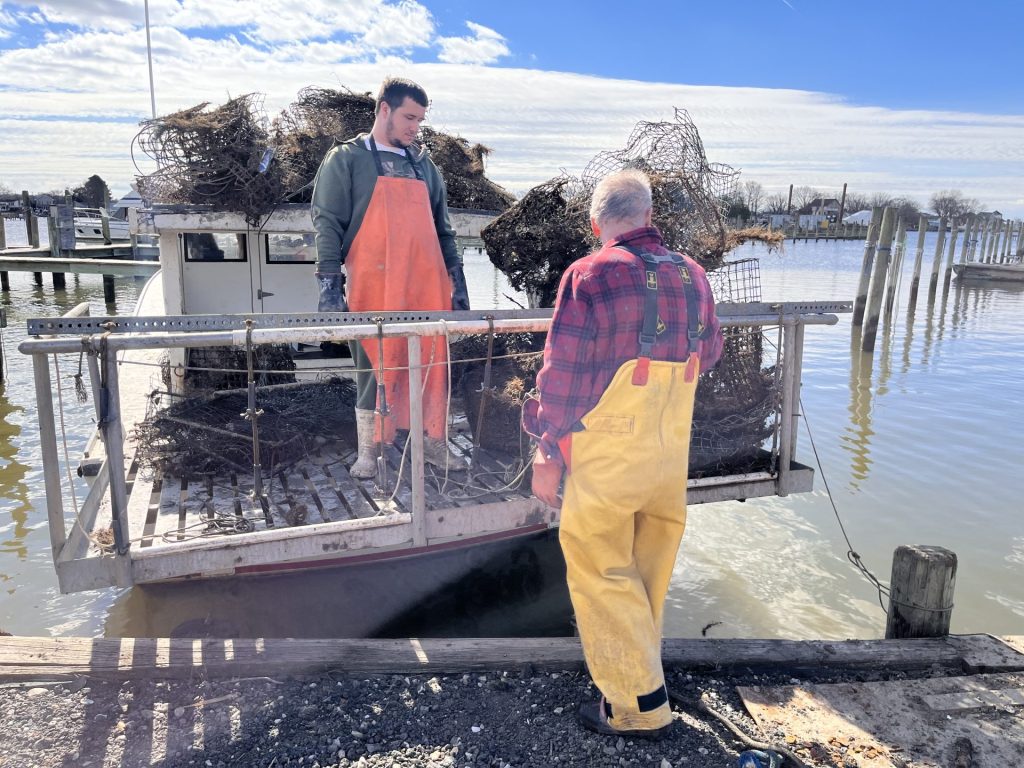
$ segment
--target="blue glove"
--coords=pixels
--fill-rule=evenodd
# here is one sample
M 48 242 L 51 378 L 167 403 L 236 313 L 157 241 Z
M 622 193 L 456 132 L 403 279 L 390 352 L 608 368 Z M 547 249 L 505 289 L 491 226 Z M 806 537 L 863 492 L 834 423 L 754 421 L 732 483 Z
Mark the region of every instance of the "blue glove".
M 327 273 L 315 272 L 319 291 L 318 312 L 349 312 L 344 290 L 346 279 L 341 272 L 334 273 Z
M 453 288 L 452 293 L 452 310 L 469 310 L 470 308 L 467 285 L 462 264 L 460 263 L 447 270 L 452 283 Z

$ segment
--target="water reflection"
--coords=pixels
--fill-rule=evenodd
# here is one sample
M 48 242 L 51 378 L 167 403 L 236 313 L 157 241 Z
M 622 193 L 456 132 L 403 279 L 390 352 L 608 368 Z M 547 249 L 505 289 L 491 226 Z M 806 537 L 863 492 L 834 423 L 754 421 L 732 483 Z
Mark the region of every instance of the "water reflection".
M 0 550 L 14 554 L 21 561 L 28 555 L 25 540 L 30 530 L 28 523 L 32 508 L 25 479 L 28 468 L 18 460 L 18 441 L 21 431 L 19 415 L 23 413 L 23 408 L 8 401 L 5 383 L 0 383 L 0 489 L 4 490 L 3 499 L 6 512 L 1 518 L 0 530 L 11 531 L 0 544 Z M 9 515 L 10 525 L 3 519 Z
M 851 453 L 851 489 L 856 489 L 858 485 L 857 480 L 866 480 L 871 466 L 870 455 L 870 443 L 874 432 L 871 425 L 872 403 L 874 395 L 872 380 L 874 360 L 873 352 L 862 352 L 860 328 L 855 326 L 851 335 L 850 354 L 851 361 L 849 383 L 850 396 L 849 413 L 850 417 L 843 439 L 844 448 Z

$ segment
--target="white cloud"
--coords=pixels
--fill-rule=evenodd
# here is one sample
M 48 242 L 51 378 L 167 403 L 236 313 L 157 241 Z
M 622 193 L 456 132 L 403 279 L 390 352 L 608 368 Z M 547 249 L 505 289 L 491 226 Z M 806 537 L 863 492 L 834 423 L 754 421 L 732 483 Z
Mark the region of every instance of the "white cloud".
M 466 25 L 473 33 L 473 37 L 440 37 L 437 41 L 441 48 L 441 52 L 438 57 L 440 61 L 455 64 L 488 64 L 493 63 L 510 53 L 503 36 L 491 29 L 467 20 Z
M 673 107 L 687 107 L 701 132 L 710 160 L 734 165 L 773 191 L 784 191 L 791 182 L 838 191 L 846 181 L 854 191 L 912 195 L 923 203 L 935 189 L 955 188 L 1011 215 L 1024 215 L 1019 179 L 1024 177 L 1024 116 L 891 109 L 850 105 L 831 95 L 791 90 L 698 86 L 605 79 L 564 73 L 443 63 L 412 64 L 400 52 L 378 55 L 357 36 L 336 40 L 291 41 L 270 47 L 239 39 L 201 39 L 165 25 L 154 29 L 154 63 L 158 112 L 165 113 L 204 101 L 221 104 L 230 96 L 255 91 L 266 93 L 266 111 L 272 117 L 308 85 L 375 92 L 385 74 L 408 76 L 423 84 L 432 100 L 428 118 L 435 127 L 493 147 L 487 175 L 519 193 L 565 169 L 576 173 L 599 151 L 621 148 L 636 121 L 670 119 Z M 0 50 L 0 181 L 17 188 L 44 189 L 80 181 L 96 171 L 122 192 L 135 172 L 128 155 L 137 120 L 150 115 L 144 32 L 127 34 L 93 31 L 71 34 L 29 50 Z

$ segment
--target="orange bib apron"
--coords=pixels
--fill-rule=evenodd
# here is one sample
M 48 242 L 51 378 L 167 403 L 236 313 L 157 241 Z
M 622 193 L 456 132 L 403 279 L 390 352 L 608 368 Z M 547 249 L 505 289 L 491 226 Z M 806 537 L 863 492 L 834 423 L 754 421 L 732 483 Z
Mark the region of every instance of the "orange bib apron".
M 361 225 L 346 258 L 349 310 L 355 312 L 426 310 L 450 310 L 452 289 L 441 251 L 427 188 L 414 161 L 409 157 L 418 178 L 389 177 L 384 175 L 375 144 L 370 144 L 378 169 L 378 177 Z M 383 364 L 383 383 L 388 413 L 377 421 L 375 441 L 393 441 L 396 428 L 409 429 L 408 352 L 406 338 L 384 339 L 382 362 L 377 339 L 362 340 L 362 347 L 371 363 L 374 375 L 379 376 Z M 447 397 L 447 350 L 444 337 L 424 337 L 421 342 L 421 357 L 424 367 L 423 414 L 425 433 L 434 438 L 444 438 Z M 378 401 L 377 409 L 386 405 Z

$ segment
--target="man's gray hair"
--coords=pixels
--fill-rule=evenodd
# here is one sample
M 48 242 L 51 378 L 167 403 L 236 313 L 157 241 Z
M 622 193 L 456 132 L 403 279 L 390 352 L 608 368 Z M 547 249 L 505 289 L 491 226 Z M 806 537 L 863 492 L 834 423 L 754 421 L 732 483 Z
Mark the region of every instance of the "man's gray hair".
M 590 208 L 590 217 L 600 224 L 614 221 L 642 225 L 645 215 L 652 205 L 652 196 L 649 178 L 641 171 L 634 169 L 626 169 L 609 174 L 597 184 L 594 190 Z

